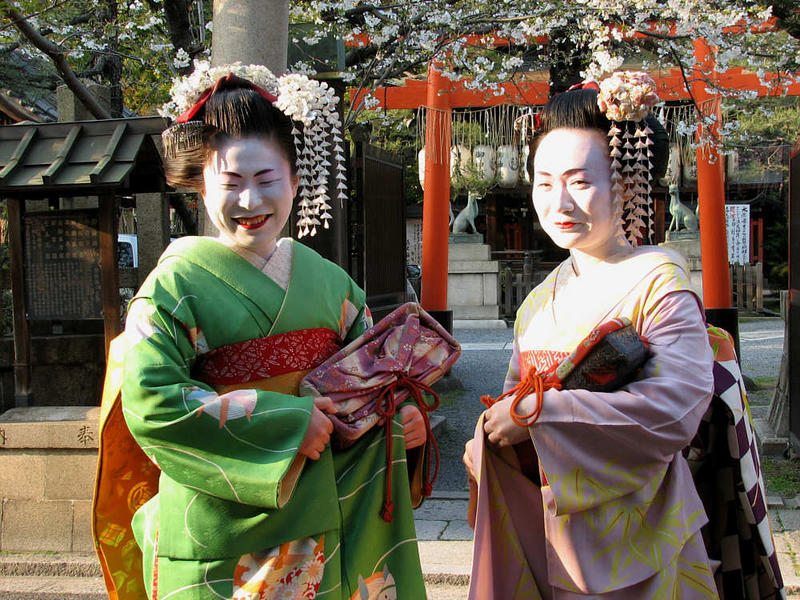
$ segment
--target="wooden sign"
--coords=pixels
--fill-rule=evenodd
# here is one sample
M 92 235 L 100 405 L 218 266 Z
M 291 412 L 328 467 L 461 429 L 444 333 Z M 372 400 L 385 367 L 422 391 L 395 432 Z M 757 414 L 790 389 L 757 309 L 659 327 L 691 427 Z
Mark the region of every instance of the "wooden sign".
M 98 222 L 96 211 L 86 212 L 77 212 L 46 214 L 29 214 L 24 217 L 24 253 L 28 318 L 34 320 L 103 319 L 103 307 Z

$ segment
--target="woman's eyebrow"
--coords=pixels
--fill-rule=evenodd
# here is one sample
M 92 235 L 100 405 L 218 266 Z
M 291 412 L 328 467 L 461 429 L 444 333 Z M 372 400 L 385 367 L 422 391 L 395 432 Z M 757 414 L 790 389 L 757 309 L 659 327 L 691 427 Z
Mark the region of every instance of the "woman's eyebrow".
M 220 171 L 220 174 L 232 176 L 233 177 L 242 178 L 242 175 L 236 172 L 232 171 L 224 170 L 226 171 Z M 268 169 L 263 169 L 255 173 L 253 177 L 257 177 L 274 171 L 275 170 L 271 168 L 266 168 Z

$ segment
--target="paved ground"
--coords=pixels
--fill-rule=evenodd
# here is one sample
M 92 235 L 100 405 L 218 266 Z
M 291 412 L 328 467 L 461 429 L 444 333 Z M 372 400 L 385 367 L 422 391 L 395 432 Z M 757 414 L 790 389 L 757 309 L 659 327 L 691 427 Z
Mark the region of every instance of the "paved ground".
M 468 487 L 461 460 L 464 444 L 473 434 L 475 422 L 483 407 L 478 398 L 485 393 L 495 396 L 500 393 L 511 351 L 513 332 L 511 328 L 503 330 L 458 329 L 453 333 L 462 346 L 463 353 L 452 372 L 464 387 L 460 390 L 449 389 L 442 392 L 442 405 L 438 412 L 447 418 L 437 432 L 441 455 L 440 475 L 434 487 L 434 494 L 415 514 L 421 557 L 428 582 L 429 600 L 450 600 L 466 598 L 471 552 L 472 533 L 466 522 Z M 783 345 L 783 322 L 775 317 L 740 321 L 740 348 L 743 373 L 758 386 L 767 387 L 777 379 Z M 800 554 L 800 496 L 782 497 L 768 491 L 772 521 L 782 572 L 791 597 L 800 592 L 800 581 L 797 558 Z M 752 403 L 764 405 L 770 401 L 770 393 L 751 394 Z

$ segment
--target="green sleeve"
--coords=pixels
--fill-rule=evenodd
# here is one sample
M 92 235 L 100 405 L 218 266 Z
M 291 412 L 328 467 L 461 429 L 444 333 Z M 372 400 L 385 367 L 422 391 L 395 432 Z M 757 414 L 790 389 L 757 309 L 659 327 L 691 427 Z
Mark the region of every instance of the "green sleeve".
M 129 337 L 129 349 L 124 360 L 122 402 L 125 418 L 131 433 L 147 455 L 155 461 L 163 472 L 178 483 L 226 500 L 269 508 L 278 508 L 282 481 L 297 454 L 309 424 L 314 399 L 252 389 L 245 389 L 217 395 L 211 387 L 191 377 L 190 368 L 196 353 L 196 326 L 190 309 L 169 311 L 160 303 L 146 297 L 135 299 L 131 304 L 125 335 Z M 171 305 L 181 307 L 182 303 L 170 298 Z

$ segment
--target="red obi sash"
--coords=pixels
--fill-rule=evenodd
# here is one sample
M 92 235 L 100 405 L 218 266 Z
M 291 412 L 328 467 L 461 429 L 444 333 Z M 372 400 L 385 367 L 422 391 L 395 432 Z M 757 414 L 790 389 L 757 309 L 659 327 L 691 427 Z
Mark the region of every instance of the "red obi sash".
M 528 372 L 537 373 L 543 375 L 552 373 L 563 359 L 569 356 L 568 352 L 544 350 L 531 350 L 521 352 L 519 357 L 520 379 L 525 380 L 528 376 Z
M 198 357 L 193 370 L 193 377 L 215 386 L 241 384 L 298 371 L 303 371 L 315 368 L 341 348 L 338 333 L 326 328 L 297 330 L 220 347 Z

